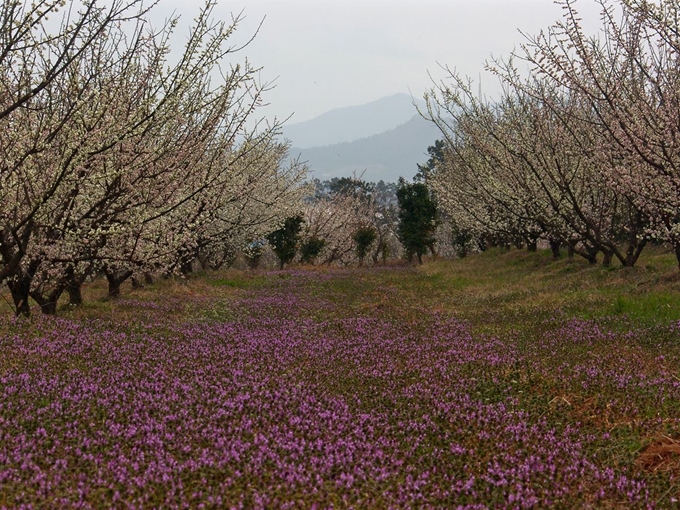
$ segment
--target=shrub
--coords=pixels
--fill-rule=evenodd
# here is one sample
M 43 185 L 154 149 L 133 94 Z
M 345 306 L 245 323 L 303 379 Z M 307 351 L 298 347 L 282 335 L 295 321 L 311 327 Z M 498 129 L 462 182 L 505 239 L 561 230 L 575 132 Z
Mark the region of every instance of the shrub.
M 353 235 L 353 239 L 356 244 L 356 250 L 360 265 L 362 265 L 365 258 L 368 253 L 371 246 L 377 237 L 376 230 L 372 227 L 360 227 Z
M 316 259 L 326 244 L 325 240 L 316 236 L 312 236 L 302 243 L 300 247 L 301 261 L 303 263 L 309 263 L 313 265 Z
M 267 238 L 274 252 L 278 257 L 280 264 L 280 269 L 283 269 L 285 264 L 291 262 L 295 257 L 297 250 L 300 232 L 304 221 L 301 215 L 286 218 L 282 227 L 270 233 Z

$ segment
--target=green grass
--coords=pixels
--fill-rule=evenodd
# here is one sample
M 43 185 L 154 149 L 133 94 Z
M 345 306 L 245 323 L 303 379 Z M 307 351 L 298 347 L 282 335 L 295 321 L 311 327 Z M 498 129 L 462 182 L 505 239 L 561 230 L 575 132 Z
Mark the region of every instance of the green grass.
M 590 317 L 624 315 L 641 320 L 658 323 L 680 320 L 680 281 L 674 255 L 658 248 L 651 248 L 644 253 L 636 268 L 625 268 L 614 266 L 610 268 L 590 264 L 578 258 L 553 260 L 548 252 L 529 253 L 516 250 L 504 253 L 493 251 L 457 260 L 437 260 L 412 269 L 423 277 L 393 283 L 403 290 L 419 295 L 422 302 L 471 318 L 477 318 L 480 309 L 491 309 L 504 315 L 564 312 L 571 316 Z
M 629 294 L 630 295 L 617 294 L 612 303 L 612 313 L 618 315 L 624 315 L 638 320 L 655 322 L 664 321 L 676 321 L 680 320 L 680 294 L 674 294 L 669 291 L 659 291 L 649 294 L 643 294 L 639 295 Z

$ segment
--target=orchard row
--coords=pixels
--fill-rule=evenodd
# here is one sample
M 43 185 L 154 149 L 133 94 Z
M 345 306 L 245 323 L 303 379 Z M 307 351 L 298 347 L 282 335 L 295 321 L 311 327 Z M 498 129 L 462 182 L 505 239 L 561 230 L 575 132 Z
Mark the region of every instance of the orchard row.
M 561 245 L 595 263 L 601 252 L 605 266 L 617 258 L 623 266 L 633 266 L 648 242 L 672 245 L 680 262 L 680 75 L 677 64 L 680 54 L 679 8 L 676 1 L 600 0 L 602 12 L 600 31 L 592 38 L 582 27 L 575 0 L 563 0 L 564 18 L 535 37 L 527 37 L 527 43 L 509 58 L 494 60 L 486 65 L 502 84 L 500 97 L 491 100 L 479 95 L 471 82 L 450 71 L 449 78 L 427 94 L 429 114 L 445 136 L 436 146 L 425 176 L 463 244 L 474 241 L 535 244 L 538 239 L 548 240 L 557 255 Z
M 207 258 L 218 258 L 226 246 L 273 229 L 301 200 L 306 169 L 296 162 L 283 167 L 288 147 L 275 139 L 281 124 L 261 125 L 255 117 L 267 86 L 259 83 L 256 69 L 246 61 L 235 63 L 234 34 L 240 19 L 225 23 L 213 19 L 214 1 L 206 4 L 192 24 L 184 50 L 170 59 L 170 42 L 180 21 L 174 17 L 158 28 L 149 21 L 150 7 L 141 0 L 115 0 L 108 4 L 87 0 L 68 4 L 55 0 L 45 0 L 29 4 L 19 1 L 4 2 L 1 7 L 0 74 L 0 281 L 8 283 L 18 314 L 29 312 L 29 296 L 46 311 L 54 311 L 59 296 L 66 291 L 75 305 L 81 301 L 81 285 L 93 272 L 105 275 L 115 296 L 124 280 L 142 274 L 179 271 L 200 253 Z M 56 29 L 48 17 L 62 17 Z
M 376 261 L 400 254 L 394 186 L 379 190 L 355 178 L 340 180 L 336 191 L 316 196 L 305 165 L 288 157 L 288 144 L 280 142 L 280 121 L 264 121 L 258 116 L 269 85 L 260 83 L 257 69 L 238 53 L 247 45 L 234 40 L 241 16 L 224 23 L 215 18 L 215 1 L 209 0 L 192 23 L 183 52 L 170 45 L 180 27 L 180 18 L 171 18 L 163 26 L 153 26 L 151 13 L 158 5 L 144 0 L 114 0 L 107 5 L 93 0 L 42 0 L 29 5 L 19 0 L 2 3 L 0 16 L 0 283 L 8 285 L 16 314 L 29 314 L 32 300 L 46 313 L 55 313 L 60 297 L 67 294 L 72 305 L 82 304 L 82 285 L 93 276 L 106 276 L 110 296 L 119 296 L 121 284 L 129 279 L 137 283 L 163 275 L 186 273 L 197 265 L 213 269 L 232 262 L 238 251 L 255 264 L 264 244 L 291 220 L 305 226 L 293 238 L 294 257 L 299 248 L 302 262 L 334 264 L 361 263 L 369 255 Z

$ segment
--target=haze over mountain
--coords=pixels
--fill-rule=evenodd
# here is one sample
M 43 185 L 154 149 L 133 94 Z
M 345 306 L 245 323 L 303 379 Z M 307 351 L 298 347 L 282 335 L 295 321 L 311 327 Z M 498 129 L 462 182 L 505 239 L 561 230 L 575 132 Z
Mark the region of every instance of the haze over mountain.
M 410 180 L 417 171 L 417 164 L 427 162 L 427 150 L 441 135 L 435 126 L 418 115 L 410 95 L 398 94 L 363 105 L 332 110 L 309 121 L 288 126 L 284 130 L 284 136 L 292 142 L 291 155 L 307 162 L 314 177 L 324 180 L 334 177 L 350 176 L 354 173 L 363 174 L 364 180 L 375 182 L 379 181 L 396 182 L 401 175 Z
M 401 93 L 382 98 L 366 104 L 335 109 L 331 110 L 308 121 L 286 125 L 283 129 L 283 136 L 291 141 L 295 147 L 306 148 L 349 142 L 384 132 L 406 122 L 417 113 L 414 103 L 414 99 L 408 94 Z M 419 106 L 424 107 L 424 102 L 420 100 L 415 100 Z
M 363 179 L 372 182 L 383 180 L 387 182 L 396 182 L 400 176 L 411 179 L 417 171 L 417 164 L 426 162 L 428 158 L 427 149 L 442 135 L 433 124 L 418 116 L 413 116 L 410 120 L 389 131 L 351 142 L 304 149 L 291 148 L 291 156 L 300 155 L 300 159 L 307 162 L 314 177 L 325 180 L 335 177 L 350 176 L 355 172 L 359 174 L 363 173 Z

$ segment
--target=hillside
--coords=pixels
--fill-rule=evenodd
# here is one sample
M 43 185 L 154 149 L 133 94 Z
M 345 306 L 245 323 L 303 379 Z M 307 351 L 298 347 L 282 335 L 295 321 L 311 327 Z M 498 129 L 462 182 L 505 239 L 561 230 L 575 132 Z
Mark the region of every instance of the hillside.
M 303 161 L 307 161 L 315 177 L 324 180 L 332 177 L 349 176 L 354 170 L 358 173 L 364 172 L 364 179 L 373 182 L 379 181 L 394 182 L 401 176 L 410 179 L 417 171 L 417 164 L 427 161 L 427 150 L 441 134 L 434 125 L 418 116 L 413 116 L 406 122 L 388 131 L 351 142 L 336 144 L 322 147 L 306 148 L 293 147 L 290 152 L 292 156 L 300 155 Z
M 382 98 L 366 104 L 334 109 L 308 121 L 286 125 L 283 130 L 283 136 L 291 141 L 293 146 L 301 148 L 307 148 L 349 142 L 384 132 L 406 122 L 416 114 L 416 109 L 413 103 L 414 99 L 410 95 L 401 93 Z M 418 104 L 422 105 L 422 101 L 416 100 Z

